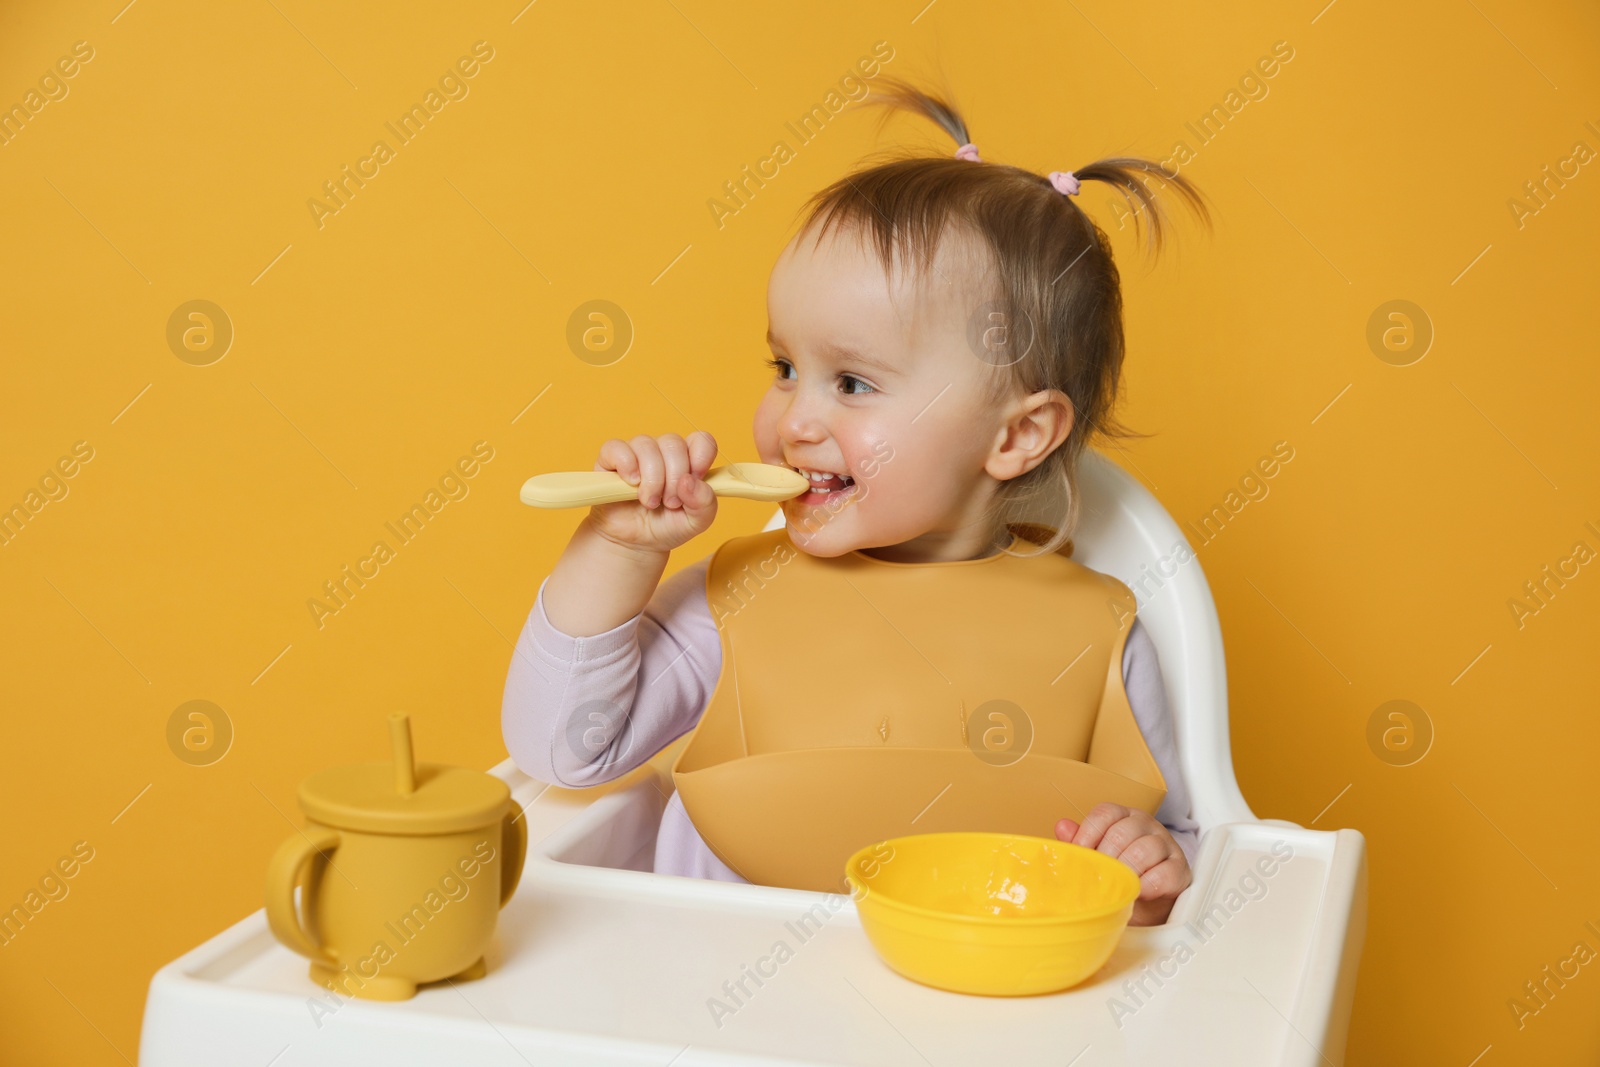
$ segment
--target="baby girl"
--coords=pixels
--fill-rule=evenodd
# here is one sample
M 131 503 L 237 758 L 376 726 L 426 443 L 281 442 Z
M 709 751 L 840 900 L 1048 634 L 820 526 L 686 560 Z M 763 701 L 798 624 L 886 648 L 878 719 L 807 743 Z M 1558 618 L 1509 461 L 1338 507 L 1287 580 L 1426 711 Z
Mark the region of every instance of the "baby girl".
M 839 881 L 845 855 L 888 834 L 1029 827 L 1121 860 L 1141 877 L 1133 924 L 1161 924 L 1190 880 L 1197 840 L 1156 654 L 1125 585 L 1071 561 L 1071 534 L 1078 516 L 1075 463 L 1092 438 L 1125 434 L 1112 417 L 1124 352 L 1119 279 L 1107 238 L 1072 199 L 1087 180 L 1112 184 L 1159 250 L 1165 220 L 1153 183 L 1207 217 L 1194 186 L 1142 159 L 1117 158 L 1046 176 L 980 159 L 960 115 L 942 99 L 892 79 L 881 101 L 932 118 L 960 145 L 953 157 L 899 159 L 863 170 L 818 193 L 769 278 L 770 385 L 753 418 L 759 460 L 804 473 L 812 488 L 782 505 L 784 528 L 734 540 L 662 582 L 670 551 L 711 527 L 719 501 L 703 480 L 720 450 L 706 431 L 606 440 L 595 464 L 637 486 L 637 500 L 592 507 L 539 591 L 511 662 L 503 706 L 503 737 L 516 764 L 535 778 L 569 787 L 595 786 L 628 772 L 691 730 L 654 848 L 656 873 L 814 888 L 826 872 Z

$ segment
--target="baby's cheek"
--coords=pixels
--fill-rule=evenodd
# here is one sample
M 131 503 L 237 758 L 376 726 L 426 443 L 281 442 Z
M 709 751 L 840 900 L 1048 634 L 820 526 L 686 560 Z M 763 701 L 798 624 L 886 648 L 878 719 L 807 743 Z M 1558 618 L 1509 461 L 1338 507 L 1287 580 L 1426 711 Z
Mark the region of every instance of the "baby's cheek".
M 857 435 L 847 443 L 841 440 L 841 449 L 848 473 L 859 483 L 865 485 L 879 481 L 887 466 L 893 463 L 894 450 L 885 437 Z
M 903 451 L 892 444 L 888 436 L 879 432 L 859 434 L 843 449 L 846 468 L 859 487 L 861 497 L 895 495 L 903 467 Z
M 783 461 L 780 436 L 777 429 L 778 407 L 772 402 L 770 392 L 758 406 L 753 420 L 752 435 L 757 451 L 758 457 L 764 462 L 781 465 Z
M 878 463 L 872 476 L 857 476 L 858 483 L 866 493 L 863 498 L 878 520 L 886 521 L 908 538 L 922 532 L 950 507 L 951 492 L 936 465 L 914 465 L 904 453 L 897 453 L 895 459 L 888 463 Z

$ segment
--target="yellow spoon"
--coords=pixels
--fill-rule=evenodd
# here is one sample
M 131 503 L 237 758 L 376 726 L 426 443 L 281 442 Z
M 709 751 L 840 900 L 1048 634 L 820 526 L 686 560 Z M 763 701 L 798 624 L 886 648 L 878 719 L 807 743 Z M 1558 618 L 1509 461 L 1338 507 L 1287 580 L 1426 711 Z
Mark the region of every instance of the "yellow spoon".
M 567 508 L 597 505 L 638 499 L 638 488 L 613 471 L 579 471 L 542 474 L 528 479 L 521 488 L 520 500 L 527 505 L 543 508 Z M 772 502 L 784 501 L 799 496 L 809 489 L 809 479 L 795 471 L 775 465 L 747 461 L 709 469 L 704 480 L 717 496 Z

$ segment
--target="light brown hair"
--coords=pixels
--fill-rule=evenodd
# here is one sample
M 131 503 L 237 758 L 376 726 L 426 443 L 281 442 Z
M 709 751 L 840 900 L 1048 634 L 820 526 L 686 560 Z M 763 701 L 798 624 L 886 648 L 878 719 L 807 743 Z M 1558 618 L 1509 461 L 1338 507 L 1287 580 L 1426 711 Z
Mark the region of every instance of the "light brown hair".
M 1020 519 L 1042 494 L 1065 491 L 1066 509 L 1040 553 L 1056 551 L 1068 544 L 1081 512 L 1076 481 L 1077 459 L 1092 439 L 1142 437 L 1113 418 L 1124 354 L 1120 277 L 1107 236 L 1079 206 L 1076 197 L 1060 194 L 1046 176 L 1006 164 L 944 156 L 912 156 L 860 169 L 815 194 L 801 208 L 801 234 L 819 222 L 818 241 L 836 225 L 869 240 L 885 270 L 892 272 L 897 260 L 913 264 L 924 278 L 932 267 L 941 239 L 952 230 L 974 237 L 992 258 L 992 299 L 975 310 L 1025 329 L 1026 350 L 1001 362 L 992 359 L 987 399 L 998 403 L 1010 388 L 1059 390 L 1071 400 L 1075 419 L 1066 440 L 1034 468 L 1001 486 L 994 505 L 995 525 Z M 1143 158 L 1111 157 L 1072 170 L 1079 183 L 1105 182 L 1123 195 L 1151 254 L 1158 254 L 1171 225 L 1158 194 L 1171 190 L 1209 227 L 1210 216 L 1201 193 L 1190 181 Z M 869 102 L 931 118 L 961 146 L 972 142 L 965 120 L 947 99 L 887 76 L 875 82 Z

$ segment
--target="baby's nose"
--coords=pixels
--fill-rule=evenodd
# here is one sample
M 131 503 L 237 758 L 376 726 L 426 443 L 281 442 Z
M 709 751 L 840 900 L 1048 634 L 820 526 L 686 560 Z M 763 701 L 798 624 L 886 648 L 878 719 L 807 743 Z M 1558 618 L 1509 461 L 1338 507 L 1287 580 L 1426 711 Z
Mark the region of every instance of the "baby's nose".
M 813 442 L 825 439 L 827 435 L 826 423 L 814 405 L 797 395 L 791 400 L 779 418 L 778 429 L 780 436 L 787 442 Z

